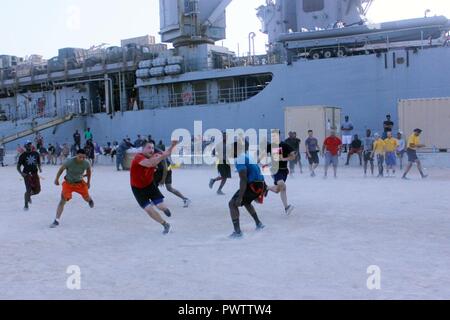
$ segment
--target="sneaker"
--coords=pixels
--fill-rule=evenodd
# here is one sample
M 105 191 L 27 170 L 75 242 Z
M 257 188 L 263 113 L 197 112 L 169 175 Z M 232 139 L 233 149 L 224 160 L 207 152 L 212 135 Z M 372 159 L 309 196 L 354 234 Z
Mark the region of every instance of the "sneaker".
M 223 191 L 219 190 L 218 192 L 217 190 L 217 195 L 219 195 L 224 196 L 225 194 Z
M 168 209 L 166 209 L 163 211 L 164 213 L 167 217 L 171 217 L 172 215 L 170 210 Z
M 236 232 L 236 231 L 232 233 L 229 237 L 231 239 L 239 239 L 243 237 L 243 233 L 241 232 Z
M 411 180 L 405 176 L 404 177 L 403 175 L 402 180 Z
M 94 208 L 94 201 L 92 200 L 88 202 L 90 208 Z
M 51 229 L 56 228 L 60 225 L 58 221 L 56 219 L 50 226 Z
M 288 215 L 289 215 L 293 212 L 294 208 L 292 205 L 290 205 L 285 209 L 285 213 Z
M 265 226 L 264 224 L 260 222 L 260 224 L 259 222 L 256 226 L 256 230 L 262 230 L 266 227 Z
M 24 211 L 29 211 L 29 207 L 27 204 L 24 208 Z
M 186 199 L 184 201 L 183 199 L 184 207 L 184 208 L 188 208 L 192 202 L 190 201 L 192 200 Z
M 215 181 L 214 179 L 211 179 L 209 183 L 209 188 L 212 189 L 214 185 Z
M 428 175 L 423 175 L 422 178 L 424 179 L 428 178 Z
M 163 225 L 164 229 L 163 234 L 165 235 L 169 234 L 169 233 L 171 229 L 171 225 L 168 223 L 166 223 Z

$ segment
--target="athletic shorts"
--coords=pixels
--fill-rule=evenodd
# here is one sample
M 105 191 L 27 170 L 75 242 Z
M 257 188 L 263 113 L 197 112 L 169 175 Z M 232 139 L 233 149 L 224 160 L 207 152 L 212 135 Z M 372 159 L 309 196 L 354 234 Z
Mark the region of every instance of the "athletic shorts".
M 350 155 L 356 154 L 360 154 L 358 153 L 362 152 L 362 148 L 351 148 L 350 151 Z
M 40 179 L 38 173 L 29 173 L 24 179 L 27 193 L 29 193 L 32 195 L 36 195 L 40 193 L 41 191 Z
M 68 181 L 64 181 L 62 185 L 62 195 L 63 199 L 67 202 L 71 200 L 72 200 L 72 194 L 74 193 L 78 193 L 83 199 L 87 201 L 90 197 L 89 193 L 89 189 L 87 183 L 84 181 L 77 183 L 72 184 L 67 182 Z
M 132 187 L 132 191 L 138 203 L 141 207 L 141 208 L 145 209 L 149 206 L 153 205 L 156 206 L 164 202 L 164 197 L 157 186 L 153 182 L 152 184 L 145 188 L 138 188 Z
M 267 188 L 266 184 L 263 182 L 253 182 L 247 186 L 247 188 L 245 192 L 241 206 L 248 205 L 262 196 L 263 196 Z M 240 190 L 238 190 L 233 197 L 232 200 L 233 201 L 237 200 L 239 198 Z M 259 191 L 258 193 L 254 191 Z
M 311 156 L 310 158 L 308 157 L 309 164 L 311 165 L 318 164 L 320 163 L 319 156 L 319 151 L 312 151 L 314 152 L 309 152 Z
M 417 161 L 419 160 L 417 155 L 417 151 L 412 149 L 407 149 L 407 151 L 408 161 L 412 163 Z
M 154 182 L 157 186 L 158 185 L 161 183 L 163 177 L 163 172 L 159 170 L 155 172 Z M 172 185 L 173 176 L 172 175 L 172 170 L 169 170 L 167 173 L 166 179 L 164 184 L 167 185 Z
M 218 167 L 218 171 L 220 175 L 223 179 L 231 179 L 231 169 L 230 165 L 226 164 L 219 164 Z
M 372 151 L 364 151 L 363 155 L 364 159 L 364 160 L 367 164 L 367 162 L 372 162 L 372 163 L 374 162 L 374 158 L 372 154 Z
M 386 152 L 386 165 L 389 166 L 396 166 L 397 161 L 396 160 L 396 153 L 394 152 Z
M 338 166 L 339 162 L 339 156 L 337 155 L 333 155 L 329 152 L 326 152 L 325 157 L 325 164 L 328 165 L 332 165 L 336 167 Z
M 280 169 L 273 177 L 275 185 L 279 185 L 278 184 L 279 181 L 283 181 L 286 182 L 288 178 L 289 172 L 289 170 L 287 169 Z
M 353 140 L 353 136 L 351 135 L 344 135 L 342 141 L 343 145 L 348 145 L 352 144 Z

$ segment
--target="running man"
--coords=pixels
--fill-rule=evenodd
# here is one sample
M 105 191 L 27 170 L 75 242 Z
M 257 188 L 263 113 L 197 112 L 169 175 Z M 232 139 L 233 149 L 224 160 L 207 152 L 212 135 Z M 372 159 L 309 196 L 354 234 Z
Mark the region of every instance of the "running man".
M 213 189 L 215 182 L 222 181 L 217 192 L 218 195 L 224 195 L 226 194 L 222 191 L 228 179 L 231 179 L 231 167 L 229 163 L 227 155 L 228 151 L 227 144 L 227 136 L 224 131 L 223 136 L 222 143 L 219 143 L 213 151 L 213 156 L 217 156 L 219 159 L 219 163 L 217 167 L 219 176 L 213 179 L 210 179 L 209 188 Z M 216 149 L 220 149 L 217 152 Z
M 184 208 L 188 208 L 191 203 L 192 202 L 177 190 L 172 187 L 173 179 L 173 175 L 172 164 L 169 157 L 163 161 L 161 161 L 157 167 L 155 174 L 154 181 L 157 186 L 165 186 L 168 192 L 172 193 L 179 198 L 183 200 Z M 159 149 L 155 149 L 156 154 L 163 154 L 164 150 Z
M 74 192 L 79 194 L 88 203 L 90 208 L 94 208 L 94 202 L 88 193 L 91 186 L 91 167 L 87 159 L 86 153 L 83 149 L 79 149 L 76 156 L 70 159 L 66 160 L 59 170 L 54 183 L 57 187 L 60 185 L 60 178 L 63 173 L 66 172 L 62 186 L 61 200 L 58 206 L 55 220 L 50 227 L 53 228 L 57 228 L 60 224 L 65 205 L 72 199 L 72 195 Z M 83 179 L 87 176 L 87 182 Z
M 376 159 L 377 159 L 378 169 L 378 177 L 381 177 L 380 178 L 384 176 L 384 172 L 385 152 L 385 144 L 381 137 L 378 133 L 375 133 L 374 138 L 375 136 L 375 141 L 373 147 L 373 154 Z
M 163 234 L 168 234 L 171 228 L 170 224 L 163 219 L 157 210 L 158 209 L 164 213 L 167 217 L 171 217 L 171 213 L 164 203 L 164 198 L 154 180 L 156 170 L 159 163 L 170 157 L 174 149 L 178 143 L 174 141 L 168 150 L 160 154 L 155 153 L 155 145 L 151 142 L 144 142 L 142 149 L 142 153 L 137 154 L 132 162 L 130 172 L 130 180 L 132 191 L 138 203 L 145 212 L 154 220 L 162 225 L 164 229 Z
M 422 178 L 424 179 L 428 177 L 428 175 L 424 174 L 422 166 L 420 161 L 417 155 L 417 151 L 418 149 L 426 147 L 425 145 L 421 144 L 420 140 L 420 136 L 423 131 L 420 129 L 415 129 L 413 134 L 409 137 L 407 144 L 407 148 L 408 164 L 402 178 L 406 180 L 408 180 L 407 176 L 412 167 L 414 163 L 416 163 Z
M 241 238 L 243 234 L 240 227 L 240 215 L 239 208 L 244 206 L 254 220 L 258 231 L 266 228 L 259 219 L 252 202 L 258 200 L 261 204 L 264 198 L 267 194 L 267 187 L 260 169 L 253 158 L 249 155 L 247 151 L 238 156 L 238 147 L 236 142 L 235 147 L 234 155 L 237 171 L 239 172 L 240 182 L 240 188 L 229 202 L 230 212 L 234 228 L 234 231 L 230 238 Z
M 403 170 L 403 161 L 404 155 L 406 152 L 406 142 L 403 137 L 403 134 L 400 130 L 397 134 L 398 147 L 397 148 L 397 156 L 399 160 L 400 164 L 400 170 Z
M 332 128 L 330 136 L 325 139 L 322 149 L 322 156 L 325 157 L 325 173 L 324 178 L 326 179 L 328 176 L 328 170 L 330 165 L 334 166 L 333 167 L 334 173 L 334 177 L 337 178 L 337 170 L 339 163 L 339 158 L 341 154 L 342 148 L 342 142 L 340 138 L 336 134 L 336 129 Z
M 24 197 L 24 210 L 29 210 L 29 205 L 32 202 L 31 197 L 37 195 L 41 192 L 40 178 L 38 172 L 42 173 L 40 156 L 38 152 L 34 151 L 33 150 L 32 142 L 28 140 L 25 146 L 25 150 L 19 157 L 17 165 L 17 170 L 23 178 L 25 183 L 26 191 Z
M 364 164 L 364 175 L 367 176 L 368 165 L 370 161 L 371 174 L 374 175 L 374 152 L 373 154 L 374 148 L 373 150 L 375 140 L 372 136 L 372 132 L 369 128 L 366 132 L 366 136 L 364 139 L 364 144 L 363 148 L 364 148 L 363 154 Z
M 278 163 L 278 167 L 277 165 L 278 170 L 273 176 L 275 186 L 269 188 L 273 193 L 280 194 L 281 200 L 284 206 L 285 212 L 287 215 L 291 214 L 294 209 L 294 207 L 288 203 L 287 194 L 287 189 L 286 182 L 289 175 L 288 162 L 295 160 L 296 156 L 295 150 L 288 144 L 284 142 L 280 142 L 277 148 L 272 148 L 272 145 L 268 144 L 267 153 L 272 156 L 272 164 Z M 272 131 L 272 144 L 275 145 L 280 141 L 281 132 L 278 130 Z M 274 167 L 272 165 L 272 170 Z
M 392 131 L 388 131 L 390 132 L 387 132 L 387 137 L 384 141 L 385 145 L 386 167 L 386 171 L 388 178 L 390 175 L 390 170 L 392 170 L 393 176 L 395 176 L 396 170 L 396 151 L 398 147 L 398 142 L 394 137 L 393 139 Z
M 315 177 L 316 175 L 315 171 L 319 165 L 319 155 L 320 149 L 318 141 L 313 135 L 313 130 L 309 130 L 308 133 L 308 137 L 305 142 L 306 149 L 306 153 L 309 163 L 309 165 L 311 173 L 311 177 Z

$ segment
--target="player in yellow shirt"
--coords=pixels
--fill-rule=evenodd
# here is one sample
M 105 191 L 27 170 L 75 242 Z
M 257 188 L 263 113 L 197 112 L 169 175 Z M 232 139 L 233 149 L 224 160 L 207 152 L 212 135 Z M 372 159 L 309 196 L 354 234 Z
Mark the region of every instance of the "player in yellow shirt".
M 373 147 L 373 154 L 374 156 L 377 160 L 378 166 L 378 170 L 379 172 L 378 177 L 383 177 L 384 171 L 385 151 L 385 144 L 378 133 L 375 133 L 374 138 L 375 136 L 375 141 Z
M 419 171 L 422 177 L 422 178 L 426 178 L 427 176 L 428 175 L 424 174 L 422 166 L 420 161 L 417 155 L 417 150 L 426 146 L 420 143 L 420 136 L 423 130 L 419 129 L 415 129 L 413 134 L 409 137 L 407 144 L 407 148 L 408 164 L 404 173 L 403 178 L 403 179 L 408 180 L 407 175 L 411 169 L 414 163 L 416 163 Z
M 396 168 L 395 170 L 396 164 L 396 151 L 398 147 L 399 144 L 397 139 L 393 138 L 392 133 L 393 132 L 387 132 L 387 137 L 384 141 L 385 145 L 385 149 L 386 153 L 385 152 L 387 170 L 386 168 L 387 175 L 389 178 L 390 174 L 390 170 L 394 171 L 393 172 L 394 177 L 395 176 Z

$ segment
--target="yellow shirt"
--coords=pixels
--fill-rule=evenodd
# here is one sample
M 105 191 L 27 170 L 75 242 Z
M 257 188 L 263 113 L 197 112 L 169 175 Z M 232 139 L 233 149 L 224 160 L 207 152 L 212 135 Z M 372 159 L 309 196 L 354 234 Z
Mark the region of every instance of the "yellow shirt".
M 396 151 L 398 146 L 399 146 L 398 140 L 394 138 L 388 138 L 384 140 L 385 146 L 386 153 L 387 152 L 394 152 Z
M 413 147 L 410 145 L 420 145 L 420 137 L 415 135 L 416 134 L 412 134 L 408 139 L 407 148 L 415 150 L 417 149 L 417 147 Z
M 376 155 L 380 154 L 384 154 L 385 152 L 385 146 L 386 148 L 385 142 L 381 139 L 377 139 L 379 140 L 375 140 L 374 145 L 374 152 Z

